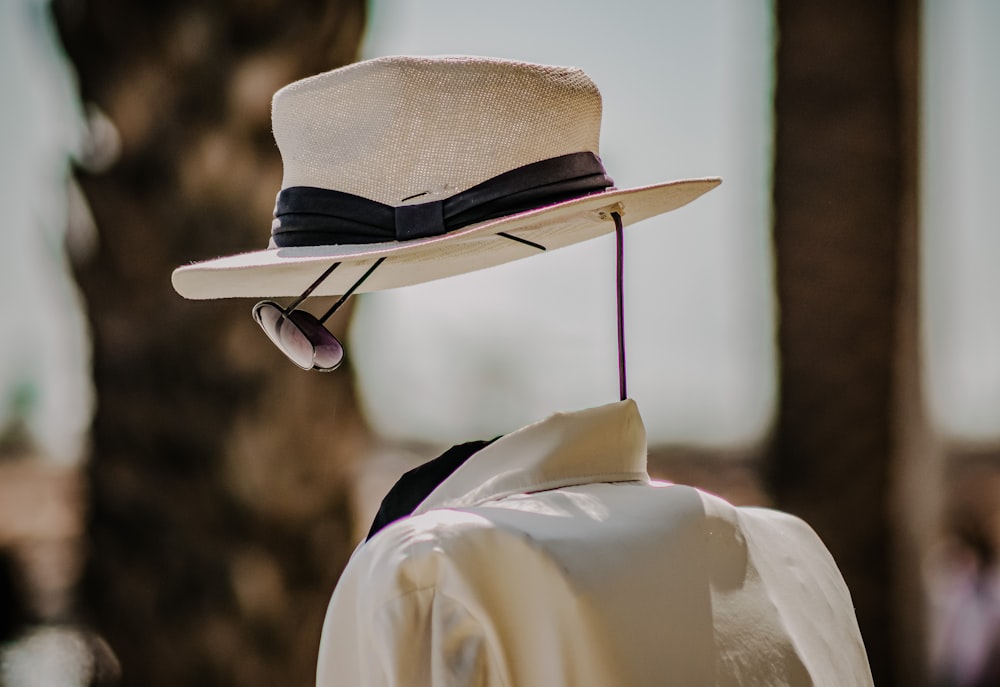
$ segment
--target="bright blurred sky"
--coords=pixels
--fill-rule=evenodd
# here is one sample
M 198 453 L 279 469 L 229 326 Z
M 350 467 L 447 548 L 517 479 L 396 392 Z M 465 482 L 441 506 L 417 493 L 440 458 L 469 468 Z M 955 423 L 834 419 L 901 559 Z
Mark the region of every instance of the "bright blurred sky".
M 924 77 L 922 157 L 923 173 L 922 185 L 923 263 L 925 278 L 925 338 L 928 367 L 928 388 L 932 417 L 947 434 L 973 440 L 994 440 L 1000 437 L 1000 165 L 1000 3 L 993 0 L 924 0 Z
M 601 153 L 607 169 L 621 188 L 686 177 L 723 176 L 724 185 L 685 208 L 626 230 L 626 316 L 630 395 L 638 401 L 652 444 L 673 441 L 727 444 L 756 438 L 765 430 L 774 409 L 773 323 L 768 238 L 768 194 L 772 41 L 769 2 L 736 0 L 597 3 L 591 0 L 572 3 L 532 0 L 480 3 L 457 0 L 373 0 L 364 57 L 392 54 L 476 54 L 582 67 L 601 89 L 604 101 Z M 349 351 L 358 370 L 363 401 L 376 427 L 388 437 L 442 441 L 502 434 L 558 410 L 569 410 L 618 400 L 613 239 L 608 237 L 506 266 L 425 285 L 363 296 L 359 302 Z
M 64 252 L 67 212 L 69 155 L 79 147 L 83 123 L 75 83 L 50 22 L 47 0 L 3 0 L 0 4 L 0 91 L 5 95 L 0 113 L 0 205 L 5 211 L 0 228 L 0 291 L 10 298 L 0 329 L 0 430 L 16 417 L 25 422 L 43 458 L 65 463 L 77 461 L 83 453 L 92 410 L 88 334 L 75 285 L 70 275 Z

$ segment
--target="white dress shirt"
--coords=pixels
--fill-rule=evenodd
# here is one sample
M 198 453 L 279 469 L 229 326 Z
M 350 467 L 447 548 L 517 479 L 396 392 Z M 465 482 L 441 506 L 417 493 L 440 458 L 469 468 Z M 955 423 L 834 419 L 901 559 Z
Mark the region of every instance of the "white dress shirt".
M 855 686 L 873 684 L 849 593 L 830 554 L 809 526 L 793 516 L 761 508 L 739 508 L 694 488 L 650 481 L 646 469 L 645 431 L 634 401 L 627 401 L 552 417 L 508 435 L 474 454 L 423 501 L 412 516 L 389 525 L 355 551 L 332 596 L 322 633 L 317 676 L 318 686 L 493 687 L 763 685 Z

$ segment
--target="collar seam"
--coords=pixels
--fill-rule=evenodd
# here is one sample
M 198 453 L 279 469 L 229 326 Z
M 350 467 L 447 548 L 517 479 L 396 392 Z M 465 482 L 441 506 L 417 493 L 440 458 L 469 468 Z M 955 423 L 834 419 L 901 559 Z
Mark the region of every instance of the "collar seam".
M 431 506 L 419 513 L 440 509 L 475 507 L 487 502 L 498 500 L 511 496 L 537 493 L 567 487 L 596 483 L 637 482 L 650 483 L 650 478 L 647 472 L 643 471 L 628 471 L 593 473 L 557 479 L 531 484 L 481 496 L 467 502 L 460 498 L 448 500 Z

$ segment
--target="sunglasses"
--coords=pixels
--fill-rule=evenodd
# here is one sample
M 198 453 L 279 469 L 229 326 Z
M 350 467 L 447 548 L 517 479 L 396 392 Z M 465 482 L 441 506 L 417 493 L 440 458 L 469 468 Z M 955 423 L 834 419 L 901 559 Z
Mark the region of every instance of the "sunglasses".
M 296 309 L 341 263 L 334 263 L 321 274 L 295 301 L 285 308 L 272 301 L 257 302 L 252 311 L 253 317 L 268 337 L 289 360 L 303 370 L 333 371 L 339 367 L 344 357 L 344 348 L 338 339 L 322 324 L 331 317 L 386 258 L 381 257 L 319 318 L 306 311 Z

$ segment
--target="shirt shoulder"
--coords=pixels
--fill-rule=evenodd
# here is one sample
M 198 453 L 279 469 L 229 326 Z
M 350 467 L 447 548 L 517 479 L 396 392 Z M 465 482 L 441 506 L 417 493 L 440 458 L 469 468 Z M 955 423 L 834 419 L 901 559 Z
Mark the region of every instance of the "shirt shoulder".
M 733 523 L 745 543 L 748 574 L 744 578 L 759 588 L 758 599 L 765 599 L 786 633 L 794 642 L 797 653 L 815 683 L 822 685 L 872 685 L 872 679 L 850 592 L 833 556 L 811 526 L 793 514 L 762 507 L 736 507 L 709 495 L 703 495 L 707 517 L 720 516 Z
M 440 581 L 446 567 L 455 567 L 457 557 L 495 530 L 494 525 L 487 519 L 471 511 L 440 509 L 397 520 L 380 531 L 357 549 L 348 564 L 347 570 L 364 578 L 366 593 L 375 596 L 371 601 L 376 604 L 410 592 L 433 587 Z

